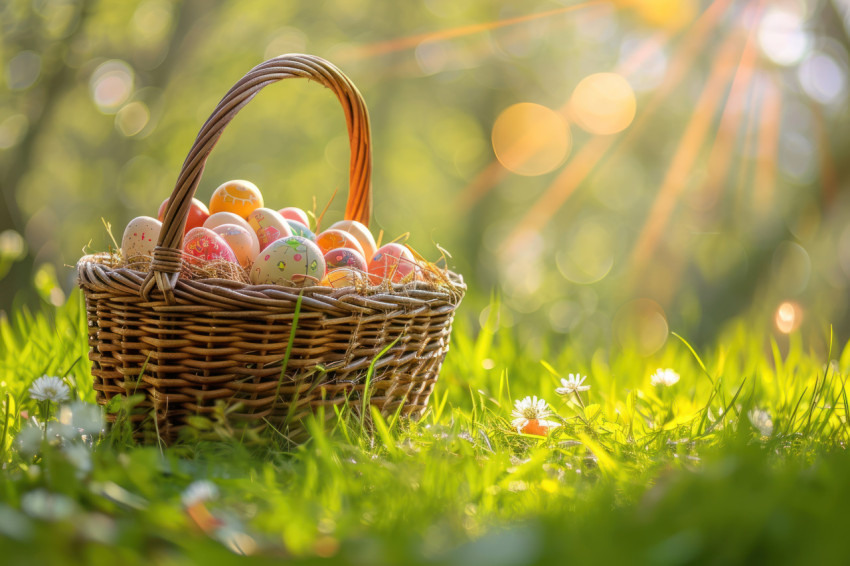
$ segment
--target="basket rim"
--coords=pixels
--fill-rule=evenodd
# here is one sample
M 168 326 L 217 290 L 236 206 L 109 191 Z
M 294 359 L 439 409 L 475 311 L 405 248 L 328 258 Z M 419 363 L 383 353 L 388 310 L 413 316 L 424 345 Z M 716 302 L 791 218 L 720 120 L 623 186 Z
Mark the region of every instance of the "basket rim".
M 361 288 L 347 287 L 337 289 L 319 285 L 292 287 L 269 284 L 256 285 L 228 279 L 212 278 L 179 278 L 174 289 L 176 301 L 174 307 L 181 305 L 202 304 L 230 311 L 240 308 L 251 308 L 264 311 L 294 304 L 300 299 L 303 308 L 335 311 L 340 315 L 379 313 L 403 309 L 407 311 L 419 307 L 458 307 L 468 287 L 460 274 L 444 269 L 449 285 L 443 285 L 422 281 L 399 283 L 385 282 L 379 285 Z M 141 297 L 141 289 L 148 272 L 108 263 L 118 261 L 114 255 L 107 252 L 84 255 L 76 264 L 77 284 L 85 290 L 114 293 L 118 295 Z M 160 292 L 154 291 L 150 303 L 167 303 Z

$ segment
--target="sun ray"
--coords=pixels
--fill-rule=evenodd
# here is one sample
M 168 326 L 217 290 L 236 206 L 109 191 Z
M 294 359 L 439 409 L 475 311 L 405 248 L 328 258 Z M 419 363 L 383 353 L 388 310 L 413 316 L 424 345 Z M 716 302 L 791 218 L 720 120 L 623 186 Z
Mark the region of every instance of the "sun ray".
M 717 132 L 708 157 L 708 175 L 705 182 L 699 191 L 700 205 L 708 210 L 716 204 L 720 190 L 727 178 L 732 161 L 732 156 L 735 146 L 735 140 L 741 125 L 741 117 L 748 109 L 747 100 L 757 60 L 756 25 L 750 25 L 748 37 L 723 110 Z M 760 0 L 754 17 L 755 22 L 759 22 L 765 0 Z
M 521 242 L 525 239 L 524 235 L 546 224 L 592 171 L 619 137 L 620 136 L 594 136 L 587 143 L 566 165 L 553 182 L 524 216 L 505 242 L 505 246 L 513 246 L 515 242 Z M 732 0 L 715 0 L 698 19 L 685 38 L 682 48 L 678 50 L 670 69 L 646 109 L 638 115 L 634 124 L 626 130 L 624 143 L 634 139 L 648 122 L 648 117 L 657 110 L 665 97 L 670 94 L 692 67 L 693 60 L 708 39 L 712 30 Z
M 822 186 L 822 202 L 825 206 L 831 204 L 838 193 L 838 175 L 834 160 L 827 129 L 824 123 L 824 119 L 821 107 L 813 103 L 812 108 L 814 116 L 815 140 L 818 145 L 819 162 L 820 170 L 820 179 Z
M 361 59 L 414 48 L 424 41 L 446 40 L 510 26 L 584 9 L 608 5 L 608 2 L 601 0 L 594 0 L 583 3 L 531 14 L 489 22 L 466 25 L 444 30 L 424 33 L 373 43 L 352 49 L 348 54 L 347 59 Z
M 754 182 L 754 208 L 757 215 L 765 216 L 770 209 L 773 198 L 776 181 L 776 169 L 782 107 L 782 92 L 771 80 L 767 80 L 761 105 L 761 115 L 758 144 L 758 154 Z
M 730 34 L 720 48 L 706 84 L 683 134 L 664 179 L 631 254 L 630 265 L 634 273 L 639 274 L 655 250 L 681 193 L 687 185 L 688 177 L 713 120 L 717 108 L 728 87 L 732 75 L 737 66 L 735 60 L 741 53 L 741 41 L 737 34 Z
M 750 186 L 750 181 L 754 181 L 756 159 L 758 127 L 758 112 L 753 110 L 747 112 L 743 143 L 740 151 L 739 168 L 735 186 L 737 198 L 737 209 L 740 214 L 749 214 L 749 209 L 745 206 L 746 196 L 752 194 L 743 189 Z M 746 105 L 750 108 L 758 108 L 763 94 L 763 83 L 759 81 L 752 85 Z

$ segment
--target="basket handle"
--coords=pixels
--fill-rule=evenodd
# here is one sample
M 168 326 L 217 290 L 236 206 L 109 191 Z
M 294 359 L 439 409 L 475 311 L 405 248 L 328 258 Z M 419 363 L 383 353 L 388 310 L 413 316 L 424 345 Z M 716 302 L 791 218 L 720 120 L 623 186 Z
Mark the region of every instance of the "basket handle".
M 162 291 L 168 304 L 174 304 L 173 290 L 182 267 L 182 238 L 192 199 L 195 193 L 209 155 L 227 125 L 234 117 L 263 87 L 284 79 L 299 77 L 317 82 L 332 90 L 342 105 L 345 114 L 351 149 L 348 199 L 344 218 L 358 221 L 368 226 L 372 209 L 371 186 L 371 145 L 369 119 L 364 100 L 354 84 L 333 64 L 316 56 L 300 54 L 287 54 L 273 58 L 255 67 L 234 85 L 222 99 L 202 127 L 184 163 L 164 215 L 163 224 L 150 269 L 140 289 L 141 298 L 148 300 L 155 284 Z

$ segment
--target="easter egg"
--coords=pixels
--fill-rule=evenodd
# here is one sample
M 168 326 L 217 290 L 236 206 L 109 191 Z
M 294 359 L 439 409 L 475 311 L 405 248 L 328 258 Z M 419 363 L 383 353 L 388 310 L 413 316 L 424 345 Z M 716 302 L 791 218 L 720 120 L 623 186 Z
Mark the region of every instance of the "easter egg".
M 322 280 L 320 285 L 335 288 L 340 288 L 356 286 L 365 282 L 366 278 L 364 274 L 352 269 L 346 268 L 337 268 L 328 271 Z
M 219 186 L 214 192 L 210 200 L 210 213 L 231 212 L 243 218 L 247 218 L 249 214 L 255 210 L 264 206 L 262 194 L 253 183 L 243 180 L 231 180 Z
M 234 253 L 240 265 L 246 268 L 250 266 L 259 252 L 259 244 L 256 236 L 252 230 L 236 224 L 223 224 L 211 229 L 225 241 Z
M 131 220 L 126 227 L 123 235 L 121 247 L 125 260 L 142 257 L 151 257 L 161 231 L 162 223 L 156 219 L 146 216 L 140 216 Z
M 256 209 L 248 215 L 247 220 L 250 226 L 258 236 L 260 249 L 261 251 L 274 241 L 284 237 L 292 235 L 292 231 L 289 225 L 286 221 L 277 211 L 270 209 L 261 207 Z
M 272 242 L 269 246 L 262 250 L 253 263 L 250 274 L 251 281 L 255 284 L 273 284 L 298 287 L 317 285 L 321 280 L 325 271 L 325 263 L 318 246 L 309 240 L 298 236 L 288 236 Z
M 349 268 L 362 271 L 367 271 L 368 265 L 361 253 L 353 249 L 347 248 L 336 248 L 328 252 L 323 256 L 328 270 L 336 268 Z
M 252 238 L 257 244 L 257 248 L 259 251 L 259 240 L 254 230 L 245 219 L 233 213 L 227 212 L 220 212 L 209 215 L 211 216 L 204 223 L 203 227 L 205 227 L 213 230 L 218 226 L 225 224 L 233 224 L 244 227 L 250 233 Z
M 373 284 L 378 284 L 386 279 L 390 279 L 394 282 L 399 282 L 408 275 L 414 272 L 416 265 L 414 257 L 410 251 L 403 245 L 396 243 L 390 243 L 384 245 L 376 251 L 369 263 L 368 270 L 370 279 Z
M 289 219 L 285 219 L 289 226 L 293 234 L 315 242 L 316 238 L 315 234 L 304 224 L 298 221 L 293 220 Z
M 361 223 L 353 220 L 343 220 L 333 224 L 329 229 L 338 229 L 353 235 L 361 245 L 364 257 L 368 262 L 376 251 L 377 247 L 374 238 L 368 228 Z
M 228 245 L 223 238 L 210 229 L 202 227 L 198 227 L 193 229 L 184 236 L 183 250 L 189 257 L 189 259 L 195 258 L 206 261 L 226 261 L 239 263 L 233 251 Z
M 363 255 L 363 249 L 353 234 L 336 229 L 327 229 L 316 236 L 316 243 L 324 253 L 337 248 L 351 248 Z
M 306 226 L 309 227 L 310 224 L 308 216 L 304 210 L 297 207 L 285 207 L 278 211 L 284 218 L 297 221 Z
M 210 215 L 210 213 L 206 205 L 198 199 L 193 198 L 191 203 L 184 230 L 184 234 L 197 227 L 202 227 L 204 223 Z M 169 199 L 167 198 L 161 203 L 158 213 L 158 220 L 163 223 L 165 213 Z

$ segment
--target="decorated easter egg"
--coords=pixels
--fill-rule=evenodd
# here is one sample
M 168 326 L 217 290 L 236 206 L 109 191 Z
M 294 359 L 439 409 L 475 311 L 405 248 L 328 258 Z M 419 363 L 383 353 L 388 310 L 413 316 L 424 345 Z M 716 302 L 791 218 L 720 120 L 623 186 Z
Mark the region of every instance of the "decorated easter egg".
M 367 271 L 368 265 L 361 253 L 353 249 L 347 248 L 336 248 L 328 252 L 323 256 L 328 270 L 336 268 L 340 268 L 344 267 L 362 271 Z
M 364 252 L 362 247 L 353 234 L 337 229 L 328 229 L 317 235 L 316 242 L 324 253 L 337 248 L 348 248 L 357 250 L 362 256 Z
M 308 215 L 304 210 L 297 207 L 285 207 L 278 211 L 284 218 L 297 221 L 304 225 L 309 227 L 310 224 Z
M 373 284 L 378 284 L 388 278 L 397 283 L 410 274 L 414 272 L 416 265 L 413 254 L 403 245 L 396 243 L 390 243 L 382 246 L 375 253 L 369 263 L 368 268 L 370 279 Z
M 318 285 L 325 273 L 325 264 L 320 250 L 313 242 L 298 236 L 287 236 L 273 242 L 258 255 L 253 264 L 250 273 L 251 281 L 256 284 L 273 284 L 298 287 Z
M 374 238 L 368 228 L 361 223 L 353 220 L 343 220 L 333 224 L 330 229 L 338 229 L 353 235 L 361 245 L 364 257 L 368 262 L 376 251 L 377 247 Z
M 263 198 L 259 189 L 253 183 L 243 180 L 231 180 L 219 186 L 214 192 L 210 200 L 210 213 L 231 212 L 243 218 L 247 218 L 249 214 L 255 210 L 264 206 Z
M 218 226 L 225 224 L 233 224 L 244 227 L 251 235 L 252 239 L 256 242 L 258 251 L 259 249 L 259 240 L 254 230 L 245 219 L 233 213 L 227 212 L 220 212 L 211 214 L 203 226 L 213 230 Z
M 184 236 L 183 250 L 190 258 L 196 258 L 207 261 L 226 261 L 238 263 L 237 257 L 223 238 L 210 229 L 202 227 L 198 227 L 193 229 Z
M 235 224 L 223 224 L 213 228 L 213 232 L 219 235 L 228 245 L 234 253 L 240 265 L 246 268 L 250 267 L 254 259 L 260 251 L 256 236 L 251 229 Z
M 322 280 L 320 285 L 335 288 L 341 288 L 354 286 L 365 283 L 366 277 L 364 274 L 353 269 L 345 268 L 338 268 L 329 270 Z
M 156 219 L 146 216 L 140 216 L 131 220 L 126 227 L 123 235 L 121 247 L 125 260 L 130 260 L 141 257 L 151 257 L 161 231 L 162 223 Z
M 316 235 L 304 224 L 298 221 L 286 219 L 287 224 L 288 223 L 293 234 L 315 242 L 316 240 Z
M 204 223 L 210 216 L 210 212 L 205 204 L 194 197 L 191 203 L 184 230 L 184 234 L 197 227 L 202 227 Z M 161 203 L 158 213 L 158 219 L 160 222 L 164 221 L 164 216 L 169 200 L 168 198 Z
M 250 226 L 258 236 L 260 249 L 261 251 L 274 241 L 284 237 L 292 235 L 292 231 L 289 225 L 286 221 L 277 211 L 270 209 L 261 207 L 256 209 L 248 215 L 247 220 Z

